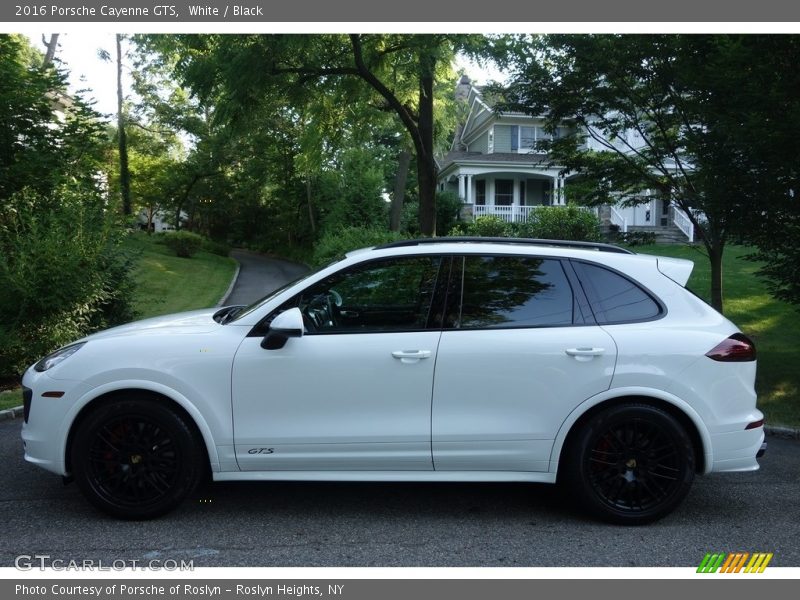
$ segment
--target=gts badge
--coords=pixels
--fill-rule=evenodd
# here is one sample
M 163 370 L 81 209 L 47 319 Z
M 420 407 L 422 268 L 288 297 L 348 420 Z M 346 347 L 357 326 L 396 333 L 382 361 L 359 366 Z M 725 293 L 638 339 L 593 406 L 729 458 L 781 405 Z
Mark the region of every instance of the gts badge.
M 247 453 L 252 455 L 261 454 L 273 454 L 274 452 L 274 448 L 252 448 L 247 451 Z

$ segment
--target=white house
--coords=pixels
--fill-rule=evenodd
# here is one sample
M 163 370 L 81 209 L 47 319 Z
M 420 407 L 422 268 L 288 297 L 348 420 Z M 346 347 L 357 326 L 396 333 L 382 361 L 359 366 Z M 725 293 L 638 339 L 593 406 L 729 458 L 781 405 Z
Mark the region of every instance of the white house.
M 469 106 L 467 118 L 457 131 L 449 153 L 439 162 L 439 190 L 452 190 L 463 202 L 462 214 L 475 217 L 495 215 L 509 222 L 525 221 L 531 212 L 542 206 L 566 204 L 565 184 L 571 176 L 560 176 L 563 167 L 551 164 L 548 156 L 537 149 L 537 142 L 565 133 L 567 124 L 550 134 L 544 130 L 545 117 L 512 112 L 496 113 L 483 98 L 479 88 L 473 86 L 467 76 L 461 76 L 456 89 L 456 98 Z M 681 211 L 654 195 L 649 202 L 632 207 L 605 206 L 595 210 L 604 224 L 617 226 L 622 231 L 639 230 L 652 231 L 664 240 L 693 241 L 694 234 L 691 222 Z M 630 142 L 635 146 L 636 140 L 631 138 Z

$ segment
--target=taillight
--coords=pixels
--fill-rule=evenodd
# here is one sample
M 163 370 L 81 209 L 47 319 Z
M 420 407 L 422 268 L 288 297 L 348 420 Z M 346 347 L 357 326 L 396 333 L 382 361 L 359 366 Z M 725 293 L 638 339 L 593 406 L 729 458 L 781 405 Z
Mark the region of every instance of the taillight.
M 736 333 L 725 339 L 706 354 L 706 356 L 714 360 L 722 362 L 747 362 L 756 360 L 756 351 L 755 344 L 746 336 L 740 333 Z

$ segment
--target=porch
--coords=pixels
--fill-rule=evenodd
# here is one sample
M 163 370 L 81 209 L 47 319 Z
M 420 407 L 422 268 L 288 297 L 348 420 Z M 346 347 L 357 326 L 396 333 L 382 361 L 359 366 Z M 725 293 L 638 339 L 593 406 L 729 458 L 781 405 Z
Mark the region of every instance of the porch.
M 510 205 L 506 206 L 502 205 L 476 205 L 472 206 L 472 214 L 474 218 L 489 216 L 494 216 L 499 218 L 508 223 L 526 222 L 532 213 L 548 205 Z M 598 216 L 598 209 L 591 207 L 576 207 L 582 210 Z

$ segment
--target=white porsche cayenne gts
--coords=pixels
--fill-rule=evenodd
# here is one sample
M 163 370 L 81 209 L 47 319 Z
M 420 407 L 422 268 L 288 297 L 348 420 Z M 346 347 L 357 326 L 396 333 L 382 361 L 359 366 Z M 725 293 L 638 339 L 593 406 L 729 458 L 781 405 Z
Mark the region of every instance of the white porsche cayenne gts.
M 94 506 L 119 518 L 153 518 L 176 507 L 208 473 L 215 480 L 468 481 L 560 482 L 593 514 L 618 523 L 643 524 L 668 514 L 685 497 L 696 474 L 755 470 L 765 449 L 762 413 L 755 408 L 756 349 L 737 327 L 684 288 L 693 266 L 690 261 L 634 254 L 611 245 L 532 240 L 443 238 L 403 241 L 351 253 L 346 259 L 303 277 L 250 306 L 203 310 L 139 321 L 88 336 L 45 357 L 25 372 L 23 437 L 26 460 L 75 481 Z

